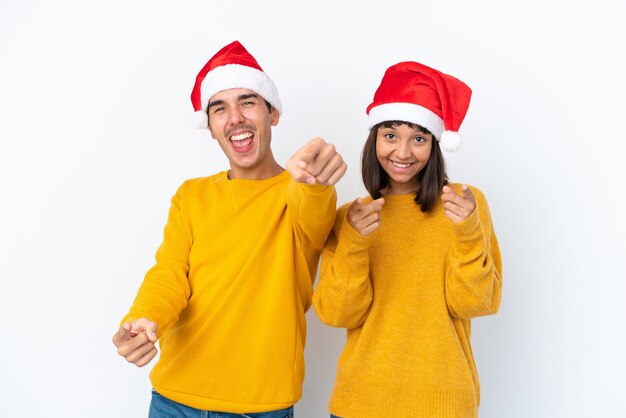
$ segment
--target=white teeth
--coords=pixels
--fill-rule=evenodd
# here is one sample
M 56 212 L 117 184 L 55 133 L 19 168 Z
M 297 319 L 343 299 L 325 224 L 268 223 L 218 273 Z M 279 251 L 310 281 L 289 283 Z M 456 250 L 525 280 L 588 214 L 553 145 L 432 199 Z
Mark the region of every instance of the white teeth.
M 390 162 L 395 166 L 399 168 L 407 168 L 413 163 L 410 163 L 404 164 L 393 161 Z
M 231 140 L 236 141 L 238 141 L 246 139 L 252 136 L 252 134 L 251 132 L 248 132 L 233 136 L 232 135 Z

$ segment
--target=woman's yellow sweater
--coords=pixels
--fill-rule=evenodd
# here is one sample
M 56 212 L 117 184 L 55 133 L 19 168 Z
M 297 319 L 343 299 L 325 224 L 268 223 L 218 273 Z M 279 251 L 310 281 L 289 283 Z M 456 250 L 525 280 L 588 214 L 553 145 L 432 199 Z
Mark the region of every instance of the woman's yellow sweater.
M 343 418 L 477 418 L 480 393 L 479 382 L 470 342 L 471 318 L 496 313 L 499 307 L 501 294 L 501 258 L 487 203 L 482 193 L 472 186 L 472 191 L 477 201 L 477 209 L 464 221 L 456 225 L 444 215 L 441 200 L 430 213 L 422 213 L 414 200 L 414 195 L 387 195 L 381 213 L 381 227 L 368 237 L 362 236 L 351 227 L 346 219 L 348 203 L 338 210 L 334 228 L 329 237 L 322 256 L 321 277 L 312 300 L 319 318 L 328 325 L 347 328 L 347 341 L 338 363 L 336 379 L 329 406 L 332 413 Z M 459 185 L 450 185 L 459 193 Z
M 300 398 L 304 373 L 305 313 L 310 306 L 320 253 L 335 216 L 336 193 L 333 187 L 295 183 L 286 170 L 280 175 L 264 180 L 227 179 L 227 172 L 184 182 L 173 197 L 162 244 L 156 254 L 156 264 L 147 273 L 130 311 L 121 322 L 143 317 L 158 323 L 160 356 L 150 375 L 153 387 L 165 397 L 198 409 L 244 413 L 270 411 L 291 406 Z

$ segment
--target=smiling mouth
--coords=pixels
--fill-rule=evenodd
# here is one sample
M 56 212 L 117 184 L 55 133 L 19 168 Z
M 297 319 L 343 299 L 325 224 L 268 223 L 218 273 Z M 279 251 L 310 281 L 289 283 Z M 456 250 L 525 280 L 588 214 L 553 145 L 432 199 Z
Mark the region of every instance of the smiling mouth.
M 407 163 L 402 163 L 391 160 L 388 160 L 392 163 L 391 164 L 398 168 L 405 169 L 403 168 L 407 168 L 414 164 L 415 164 L 415 162 Z
M 251 132 L 245 132 L 245 133 L 234 135 L 229 139 L 232 141 L 242 141 L 249 138 L 253 135 Z
M 253 132 L 245 132 L 243 133 L 231 136 L 230 139 L 232 146 L 237 152 L 246 152 L 250 150 L 253 142 Z

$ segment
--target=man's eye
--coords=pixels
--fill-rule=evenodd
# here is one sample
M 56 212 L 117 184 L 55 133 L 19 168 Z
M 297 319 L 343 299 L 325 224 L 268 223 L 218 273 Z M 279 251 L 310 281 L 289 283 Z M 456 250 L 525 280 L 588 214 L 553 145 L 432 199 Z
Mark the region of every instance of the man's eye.
M 213 114 L 214 113 L 219 113 L 223 111 L 224 111 L 225 108 L 222 106 L 218 107 L 215 107 L 214 110 Z

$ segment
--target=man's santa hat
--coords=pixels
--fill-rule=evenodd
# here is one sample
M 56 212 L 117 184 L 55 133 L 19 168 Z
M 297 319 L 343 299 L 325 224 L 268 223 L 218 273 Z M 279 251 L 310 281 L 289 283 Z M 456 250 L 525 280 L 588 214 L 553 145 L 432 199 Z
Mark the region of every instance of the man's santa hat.
M 198 74 L 191 95 L 191 100 L 194 110 L 194 123 L 199 128 L 208 128 L 208 122 L 207 109 L 210 98 L 220 91 L 236 88 L 249 89 L 260 95 L 282 115 L 282 105 L 275 84 L 263 70 L 252 55 L 238 41 L 234 41 L 220 50 L 209 60 Z
M 374 96 L 373 102 L 367 107 L 368 123 L 370 129 L 376 124 L 387 121 L 403 121 L 417 124 L 429 130 L 440 143 L 441 147 L 448 151 L 456 151 L 461 145 L 461 137 L 458 130 L 465 116 L 469 106 L 472 90 L 463 82 L 451 76 L 416 62 L 401 62 L 388 68 Z

